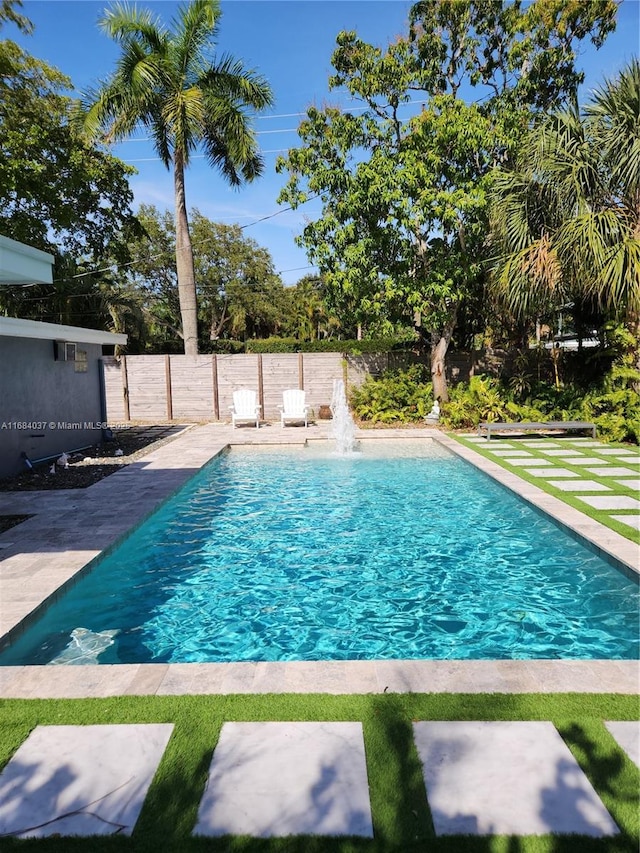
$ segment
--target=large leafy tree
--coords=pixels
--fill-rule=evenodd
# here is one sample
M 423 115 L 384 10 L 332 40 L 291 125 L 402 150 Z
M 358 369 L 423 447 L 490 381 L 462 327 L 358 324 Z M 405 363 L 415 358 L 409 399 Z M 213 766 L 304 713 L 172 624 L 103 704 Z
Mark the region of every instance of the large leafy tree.
M 268 250 L 244 235 L 240 227 L 212 221 L 193 208 L 189 213 L 194 251 L 201 347 L 205 350 L 220 339 L 242 340 L 248 337 L 264 337 L 278 333 L 285 322 L 288 303 L 281 279 L 275 272 L 273 262 Z M 149 345 L 156 348 L 161 345 L 172 347 L 179 336 L 180 315 L 175 258 L 175 223 L 169 211 L 161 212 L 151 205 L 142 205 L 138 214 L 145 234 L 132 245 L 132 252 L 136 260 L 125 272 L 129 285 L 140 297 L 150 330 Z
M 7 235 L 50 251 L 59 251 L 97 261 L 119 232 L 134 227 L 135 223 L 131 208 L 133 197 L 127 180 L 134 170 L 115 158 L 91 146 L 75 132 L 71 122 L 72 101 L 63 92 L 72 82 L 56 70 L 26 53 L 11 41 L 3 41 L 0 46 L 5 72 L 0 74 L 0 229 Z M 127 251 L 123 241 L 120 246 L 121 254 Z
M 355 32 L 340 32 L 332 61 L 335 71 L 329 86 L 344 89 L 359 105 L 359 109 L 310 108 L 298 131 L 302 144 L 277 163 L 290 177 L 279 199 L 296 207 L 313 195 L 322 197 L 323 215 L 306 226 L 299 240 L 327 280 L 328 297 L 337 308 L 350 305 L 359 324 L 413 322 L 430 345 L 434 396 L 448 399 L 444 362 L 462 302 L 483 288 L 486 277 L 487 194 L 495 167 L 510 160 L 535 110 L 550 109 L 582 78 L 575 66 L 575 44 L 588 36 L 598 46 L 615 24 L 615 4 L 609 0 L 578 3 L 573 0 L 539 0 L 529 5 L 491 0 L 424 0 L 411 8 L 409 32 L 383 50 L 360 40 Z
M 243 339 L 253 337 L 265 337 L 278 333 L 282 325 L 284 313 L 284 288 L 280 277 L 276 273 L 272 257 L 267 249 L 245 234 L 239 225 L 213 222 L 196 210 L 192 214 L 194 244 L 197 243 L 195 258 L 200 309 L 199 313 L 209 341 L 216 341 L 221 338 Z
M 344 332 L 339 319 L 335 314 L 327 310 L 325 298 L 325 285 L 322 277 L 315 274 L 306 274 L 297 283 L 286 290 L 288 306 L 286 314 L 284 332 L 285 336 L 292 336 L 301 341 L 308 341 L 319 340 L 336 336 Z
M 0 42 L 0 233 L 52 253 L 55 258 L 53 286 L 7 287 L 0 291 L 0 310 L 23 317 L 100 327 L 110 323 L 110 313 L 102 309 L 110 294 L 99 276 L 85 276 L 85 272 L 128 261 L 128 239 L 135 231 L 137 222 L 131 210 L 132 194 L 127 180 L 133 170 L 117 159 L 87 143 L 75 130 L 71 120 L 73 102 L 65 93 L 71 86 L 71 81 L 55 69 L 27 53 L 9 39 Z M 31 32 L 30 23 L 15 11 L 11 2 L 0 5 L 0 21 L 18 25 L 25 32 Z
M 260 176 L 263 165 L 248 114 L 263 109 L 272 103 L 271 89 L 263 78 L 230 56 L 215 57 L 213 49 L 218 32 L 220 13 L 218 0 L 193 0 L 180 6 L 176 19 L 169 28 L 148 11 L 124 4 L 114 4 L 101 21 L 102 29 L 122 46 L 122 52 L 115 71 L 99 89 L 85 98 L 84 126 L 93 138 L 116 141 L 130 135 L 139 125 L 149 129 L 158 155 L 166 167 L 173 170 L 175 197 L 176 265 L 185 354 L 198 354 L 197 304 L 194 266 L 185 195 L 185 171 L 195 150 L 201 148 L 211 166 L 219 170 L 233 187 Z
M 530 318 L 567 303 L 594 305 L 608 317 L 628 322 L 637 337 L 640 308 L 640 64 L 636 58 L 616 77 L 596 90 L 582 112 L 575 102 L 536 125 L 526 138 L 514 168 L 497 174 L 493 192 L 493 230 L 499 255 L 493 286 L 500 300 L 518 317 Z

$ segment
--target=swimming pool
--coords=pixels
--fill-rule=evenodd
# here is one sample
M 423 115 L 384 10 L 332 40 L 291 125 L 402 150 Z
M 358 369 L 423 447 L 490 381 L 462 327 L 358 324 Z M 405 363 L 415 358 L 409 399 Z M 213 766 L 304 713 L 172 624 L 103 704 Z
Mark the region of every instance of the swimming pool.
M 349 457 L 336 457 L 325 449 L 235 449 L 213 461 L 116 549 L 104 557 L 0 656 L 0 664 L 160 662 L 417 658 L 541 658 L 624 659 L 638 656 L 638 588 L 634 582 L 485 476 L 433 442 L 363 442 L 364 453 Z

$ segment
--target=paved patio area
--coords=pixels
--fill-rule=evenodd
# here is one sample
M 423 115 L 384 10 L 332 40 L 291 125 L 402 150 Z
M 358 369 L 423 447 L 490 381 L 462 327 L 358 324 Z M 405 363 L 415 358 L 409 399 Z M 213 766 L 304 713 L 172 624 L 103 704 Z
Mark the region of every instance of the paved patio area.
M 96 697 L 131 694 L 310 692 L 345 693 L 396 692 L 611 692 L 638 693 L 638 663 L 634 661 L 413 661 L 387 661 L 197 664 L 155 664 L 66 667 L 0 667 L 0 697 Z M 330 423 L 321 421 L 307 429 L 274 425 L 238 429 L 216 424 L 195 426 L 180 437 L 85 490 L 0 493 L 0 514 L 33 514 L 30 519 L 0 535 L 0 637 L 22 629 L 78 572 L 167 499 L 194 473 L 229 444 L 292 444 L 326 440 Z M 399 439 L 437 440 L 584 539 L 605 556 L 618 562 L 629 574 L 638 572 L 638 548 L 635 544 L 488 459 L 433 429 L 358 431 L 358 440 Z

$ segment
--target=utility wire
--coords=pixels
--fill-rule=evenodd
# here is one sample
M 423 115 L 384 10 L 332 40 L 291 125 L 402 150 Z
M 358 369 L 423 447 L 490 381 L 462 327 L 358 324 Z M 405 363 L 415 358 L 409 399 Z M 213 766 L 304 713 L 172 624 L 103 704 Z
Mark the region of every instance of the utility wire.
M 133 266 L 144 261 L 154 260 L 166 254 L 166 252 L 162 252 L 154 255 L 148 256 L 124 263 L 110 265 L 106 267 L 92 270 L 71 276 L 71 280 L 105 272 L 118 270 Z M 293 206 L 289 206 L 259 218 L 238 228 L 244 230 L 257 224 L 271 219 L 282 214 L 293 210 Z M 210 242 L 215 238 L 211 237 L 191 244 L 192 248 Z M 317 194 L 306 199 L 305 203 L 317 199 L 320 195 Z M 66 278 L 55 279 L 53 283 L 57 283 L 70 279 Z M 186 248 L 183 246 L 176 247 L 176 251 L 181 251 Z

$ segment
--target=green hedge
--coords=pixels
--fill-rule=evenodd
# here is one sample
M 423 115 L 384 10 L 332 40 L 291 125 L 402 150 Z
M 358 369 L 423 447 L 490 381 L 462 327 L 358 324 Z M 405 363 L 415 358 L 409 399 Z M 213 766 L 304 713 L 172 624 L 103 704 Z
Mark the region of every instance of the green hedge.
M 328 352 L 357 355 L 367 353 L 382 353 L 397 350 L 402 350 L 408 347 L 408 341 L 395 338 L 382 338 L 362 340 L 336 340 L 302 341 L 291 338 L 272 338 L 268 339 L 254 339 L 246 341 L 244 350 L 248 353 L 293 353 L 300 352 L 315 353 Z

